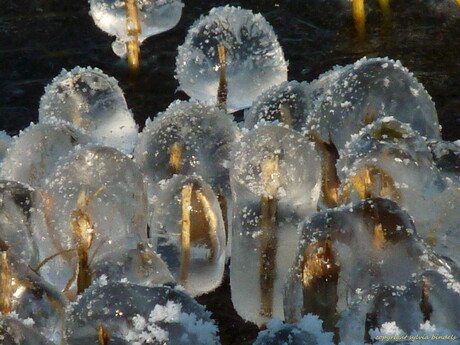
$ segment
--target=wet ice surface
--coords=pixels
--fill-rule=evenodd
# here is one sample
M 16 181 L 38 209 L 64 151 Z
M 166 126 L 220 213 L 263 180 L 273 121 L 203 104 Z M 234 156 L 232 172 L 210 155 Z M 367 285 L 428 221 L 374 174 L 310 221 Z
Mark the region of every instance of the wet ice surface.
M 365 58 L 356 62 L 351 66 L 346 66 L 341 70 L 337 70 L 338 75 L 334 77 L 334 83 L 324 90 L 322 95 L 317 101 L 308 123 L 307 129 L 318 133 L 323 141 L 333 143 L 339 150 L 343 149 L 346 143 L 366 125 L 381 117 L 390 116 L 394 117 L 400 121 L 409 124 L 422 135 L 431 138 L 440 138 L 440 131 L 437 114 L 434 104 L 423 86 L 415 78 L 411 73 L 398 62 L 384 58 L 370 59 Z
M 138 128 L 131 113 L 128 109 L 125 98 L 117 80 L 104 74 L 100 69 L 88 67 L 84 68 L 76 67 L 69 71 L 64 70 L 45 88 L 45 92 L 40 101 L 39 116 L 40 122 L 54 121 L 55 118 L 69 122 L 87 134 L 94 140 L 106 145 L 114 147 L 125 153 L 131 153 L 136 143 Z
M 167 182 L 163 183 L 155 198 L 155 207 L 150 224 L 150 235 L 155 250 L 166 262 L 176 280 L 180 284 L 193 296 L 201 295 L 215 289 L 221 283 L 225 265 L 226 237 L 223 218 L 218 200 L 211 187 L 198 177 L 182 175 L 176 175 Z
M 47 177 L 51 174 L 60 158 L 69 154 L 76 146 L 91 143 L 91 138 L 81 132 L 70 124 L 55 119 L 47 123 L 32 124 L 17 136 L 13 140 L 0 167 L 0 174 L 5 179 L 14 180 L 34 187 L 38 187 L 43 185 Z
M 30 323 L 27 325 L 19 320 L 13 317 L 0 316 L 0 337 L 3 345 L 55 345 L 55 344 L 42 335 L 33 328 L 32 328 Z
M 116 36 L 116 40 L 112 45 L 114 53 L 122 57 L 126 54 L 126 49 L 125 45 L 130 39 L 126 17 L 127 10 L 125 1 L 115 0 L 89 0 L 90 6 L 90 14 L 98 27 L 112 36 Z M 140 25 L 139 44 L 149 37 L 171 29 L 176 26 L 181 17 L 183 4 L 181 0 L 161 0 L 159 1 L 147 0 L 136 1 L 139 14 Z
M 0 180 L 0 239 L 2 243 L 11 248 L 11 250 L 29 265 L 35 267 L 38 263 L 38 250 L 32 230 L 31 225 L 31 213 L 35 212 L 36 202 L 36 196 L 35 191 L 15 181 L 10 181 Z
M 34 230 L 40 242 L 40 258 L 45 259 L 60 252 L 53 260 L 49 261 L 39 272 L 61 290 L 73 291 L 78 281 L 74 274 L 82 270 L 81 263 L 82 255 L 88 255 L 89 273 L 91 269 L 91 263 L 107 253 L 137 248 L 139 241 L 147 238 L 147 198 L 142 175 L 130 158 L 113 148 L 93 145 L 77 149 L 63 161 L 49 178 L 41 193 L 41 215 L 37 214 Z
M 249 107 L 258 95 L 270 87 L 287 80 L 287 66 L 282 49 L 272 28 L 261 14 L 254 14 L 249 10 L 227 6 L 212 9 L 209 14 L 198 19 L 190 28 L 184 44 L 179 47 L 176 62 L 176 76 L 182 89 L 191 97 L 201 101 L 215 103 L 217 99 L 219 79 L 219 68 L 220 64 L 217 47 L 221 43 L 226 51 L 226 62 L 225 66 L 228 89 L 227 105 L 229 110 L 233 111 Z
M 320 166 L 319 157 L 313 145 L 297 132 L 280 126 L 272 125 L 265 125 L 246 134 L 234 149 L 231 165 L 231 176 L 234 210 L 232 244 L 232 256 L 230 272 L 233 305 L 241 317 L 259 325 L 264 323 L 272 317 L 284 318 L 282 297 L 286 273 L 293 262 L 295 253 L 292 249 L 296 247 L 298 239 L 297 224 L 305 217 L 315 212 L 320 190 Z
M 210 345 L 220 344 L 217 335 L 217 327 L 203 307 L 185 293 L 179 290 L 167 286 L 145 287 L 123 283 L 107 283 L 90 287 L 69 310 L 67 314 L 66 333 L 69 345 L 77 345 L 83 342 L 88 345 L 98 344 L 98 329 L 101 325 L 106 331 L 110 343 L 139 345 L 144 344 L 152 345 L 161 343 L 171 345 L 177 344 Z
M 455 171 L 455 160 L 448 158 L 449 164 L 442 160 L 443 154 L 450 155 L 456 159 L 456 144 L 448 145 L 440 143 L 430 149 L 426 141 L 416 132 L 407 125 L 401 123 L 392 118 L 383 118 L 366 127 L 347 144 L 342 156 L 337 163 L 338 174 L 343 183 L 341 192 L 344 202 L 372 196 L 381 196 L 399 203 L 413 218 L 419 235 L 427 241 L 440 255 L 448 257 L 458 265 L 460 261 L 457 249 L 459 244 L 458 227 L 458 216 L 455 211 L 460 205 L 460 184 Z M 363 190 L 367 178 L 371 184 Z

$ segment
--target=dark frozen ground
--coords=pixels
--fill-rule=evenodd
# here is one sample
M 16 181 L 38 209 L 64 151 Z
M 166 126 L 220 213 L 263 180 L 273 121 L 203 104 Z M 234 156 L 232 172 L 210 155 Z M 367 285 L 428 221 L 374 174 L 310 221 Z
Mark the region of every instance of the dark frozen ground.
M 386 56 L 399 60 L 416 75 L 434 99 L 443 129 L 443 137 L 448 140 L 460 139 L 460 9 L 456 13 L 456 18 L 436 16 L 425 7 L 413 5 L 427 0 L 393 1 L 394 13 L 391 25 L 383 25 L 379 11 L 374 9 L 369 19 L 367 41 L 363 46 L 357 42 L 348 13 L 338 14 L 337 0 L 265 0 L 227 1 L 187 0 L 181 22 L 173 30 L 146 40 L 141 48 L 141 72 L 137 83 L 130 82 L 125 63 L 111 52 L 111 43 L 113 39 L 97 28 L 88 14 L 89 6 L 85 0 L 2 0 L 0 8 L 0 128 L 14 134 L 38 119 L 38 103 L 45 87 L 63 68 L 70 69 L 77 65 L 98 67 L 108 74 L 118 79 L 138 123 L 143 126 L 146 118 L 155 116 L 177 98 L 186 99 L 184 94 L 176 91 L 178 85 L 174 77 L 174 66 L 177 46 L 183 42 L 188 28 L 193 21 L 213 7 L 227 4 L 238 5 L 262 13 L 274 27 L 289 63 L 289 79 L 310 81 L 337 64 L 349 64 L 362 57 Z M 258 328 L 241 320 L 231 306 L 228 273 L 223 285 L 214 292 L 197 299 L 213 313 L 221 331 L 222 344 L 252 344 Z M 377 0 L 369 0 L 368 4 L 374 6 Z

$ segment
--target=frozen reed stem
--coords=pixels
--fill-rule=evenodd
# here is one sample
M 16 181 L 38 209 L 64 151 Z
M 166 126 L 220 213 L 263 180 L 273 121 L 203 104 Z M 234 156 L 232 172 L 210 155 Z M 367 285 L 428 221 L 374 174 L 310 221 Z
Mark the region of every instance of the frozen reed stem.
M 126 10 L 127 26 L 127 30 L 131 40 L 127 43 L 128 61 L 129 68 L 132 73 L 137 73 L 139 69 L 139 43 L 138 36 L 141 32 L 141 27 L 137 2 L 137 0 L 125 0 Z

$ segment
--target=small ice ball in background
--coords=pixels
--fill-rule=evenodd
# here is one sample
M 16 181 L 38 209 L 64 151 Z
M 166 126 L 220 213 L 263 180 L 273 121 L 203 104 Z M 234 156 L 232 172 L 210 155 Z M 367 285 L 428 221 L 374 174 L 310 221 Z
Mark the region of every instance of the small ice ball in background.
M 416 235 L 414 225 L 408 214 L 392 201 L 379 198 L 365 200 L 355 204 L 318 213 L 306 221 L 301 227 L 302 234 L 295 264 L 291 270 L 285 292 L 285 309 L 286 317 L 289 322 L 296 322 L 304 315 L 311 313 L 317 314 L 324 322 L 324 328 L 329 331 L 337 331 L 336 324 L 340 317 L 340 313 L 344 312 L 352 302 L 376 286 L 392 285 L 397 286 L 404 285 L 416 275 L 429 270 L 439 270 L 451 275 L 451 267 L 443 260 L 438 258 Z
M 31 223 L 31 213 L 35 212 L 36 204 L 35 191 L 17 182 L 11 181 L 0 180 L 0 240 L 9 247 L 17 255 L 29 265 L 34 268 L 38 263 L 38 250 L 32 230 Z
M 276 319 L 270 320 L 267 324 L 267 329 L 260 332 L 259 333 L 257 338 L 253 345 L 328 345 L 333 345 L 333 333 L 323 331 L 322 326 L 322 321 L 315 315 L 310 314 L 303 317 L 298 323 L 292 324 L 283 324 L 282 321 Z
M 125 153 L 132 154 L 138 135 L 138 128 L 128 107 L 122 91 L 117 80 L 104 74 L 100 69 L 88 67 L 76 67 L 69 72 L 64 70 L 45 88 L 45 92 L 40 101 L 39 114 L 39 122 L 46 122 L 53 118 L 67 121 L 90 136 L 93 140 L 108 146 L 112 146 Z
M 218 90 L 220 72 L 219 68 L 218 45 L 223 45 L 226 51 L 226 77 L 228 86 L 227 107 L 230 112 L 250 107 L 254 100 L 264 91 L 287 80 L 287 63 L 284 58 L 284 54 L 273 29 L 261 14 L 254 14 L 250 11 L 236 7 L 225 6 L 212 9 L 207 16 L 203 16 L 190 27 L 188 34 L 183 45 L 179 46 L 176 62 L 176 75 L 181 89 L 191 97 L 204 102 L 216 103 Z
M 0 131 L 0 164 L 4 158 L 6 154 L 7 149 L 11 146 L 12 141 L 12 137 L 8 135 L 5 131 Z
M 142 174 L 129 157 L 114 148 L 94 145 L 90 145 L 76 150 L 64 160 L 62 160 L 41 191 L 40 214 L 37 214 L 34 230 L 37 235 L 41 259 L 60 253 L 41 268 L 40 274 L 61 289 L 73 289 L 75 281 L 74 273 L 83 271 L 81 265 L 82 255 L 88 255 L 87 266 L 106 253 L 136 248 L 139 241 L 147 239 L 147 198 Z
M 13 317 L 4 316 L 0 316 L 0 338 L 2 341 L 2 345 L 59 345 L 52 342 L 42 335 L 36 330 L 29 325 L 31 324 L 26 325 L 27 321 L 23 321 Z
M 104 283 L 99 285 L 95 285 L 86 290 L 78 301 L 67 311 L 66 337 L 69 345 L 78 345 L 82 344 L 99 345 L 98 337 L 102 332 L 108 340 L 109 344 L 154 344 L 213 345 L 220 344 L 217 334 L 217 327 L 211 319 L 210 314 L 199 304 L 184 292 L 167 286 L 146 287 L 124 283 Z
M 91 138 L 80 131 L 70 124 L 63 121 L 54 120 L 47 123 L 31 124 L 28 128 L 21 132 L 13 140 L 1 165 L 1 175 L 3 179 L 14 180 L 35 187 L 39 187 L 43 185 L 46 179 L 54 169 L 56 164 L 60 158 L 69 154 L 76 146 L 91 143 Z
M 384 58 L 368 59 L 364 58 L 351 65 L 337 70 L 332 75 L 326 74 L 327 78 L 333 79 L 326 82 L 326 88 L 316 102 L 307 127 L 307 131 L 316 131 L 323 141 L 333 143 L 339 151 L 343 149 L 346 143 L 366 125 L 371 123 L 380 117 L 391 116 L 404 123 L 408 123 L 423 136 L 436 139 L 440 137 L 440 129 L 436 110 L 431 98 L 424 88 L 408 70 L 398 62 Z
M 158 0 L 154 1 L 146 0 L 136 0 L 138 9 L 141 31 L 138 36 L 140 43 L 149 37 L 169 30 L 175 27 L 181 18 L 182 13 L 182 9 L 184 5 L 181 0 Z M 122 44 L 124 47 L 130 39 L 127 26 L 127 16 L 126 1 L 122 0 L 89 0 L 90 6 L 90 14 L 98 27 L 110 35 L 116 36 L 117 47 L 114 49 L 114 53 L 122 57 L 126 54 L 126 50 L 120 50 Z
M 2 290 L 2 297 L 0 301 L 1 313 L 4 315 L 15 316 L 23 320 L 27 320 L 32 324 L 34 329 L 38 331 L 48 339 L 60 344 L 63 337 L 62 333 L 64 325 L 64 311 L 67 304 L 67 300 L 64 295 L 53 286 L 44 281 L 30 266 L 14 253 L 11 248 L 7 248 L 2 244 L 0 259 L 2 272 L 0 279 Z
M 150 234 L 155 249 L 166 262 L 176 280 L 180 284 L 193 296 L 200 295 L 213 290 L 220 285 L 224 271 L 225 261 L 226 234 L 220 206 L 217 198 L 210 186 L 197 176 L 176 175 L 161 186 L 161 190 L 156 197 L 156 203 L 150 224 Z
M 362 129 L 346 146 L 342 152 L 342 156 L 337 163 L 337 171 L 342 184 L 340 194 L 345 203 L 368 197 L 385 197 L 399 203 L 413 217 L 418 234 L 423 238 L 436 250 L 438 254 L 449 258 L 460 265 L 460 257 L 457 250 L 460 243 L 457 209 L 460 205 L 460 182 L 455 172 L 451 173 L 444 172 L 438 168 L 433 160 L 432 153 L 424 139 L 408 125 L 389 117 L 378 120 Z M 438 165 L 446 167 L 445 163 L 438 159 Z M 454 161 L 449 160 L 451 165 Z
M 91 266 L 93 280 L 98 279 L 102 279 L 113 282 L 118 282 L 123 281 L 138 285 L 147 286 L 159 285 L 169 283 L 175 283 L 175 280 L 171 274 L 167 265 L 155 251 L 153 251 L 150 244 L 146 242 L 139 242 L 136 248 L 127 250 L 124 248 L 115 248 L 111 251 L 103 254 L 96 260 L 94 260 Z
M 300 83 L 296 81 L 284 82 L 271 88 L 263 93 L 256 99 L 251 107 L 245 114 L 244 128 L 253 129 L 256 124 L 262 121 L 269 122 L 277 121 L 284 124 L 297 131 L 302 131 L 306 124 L 308 114 L 311 107 L 310 102 L 311 100 L 310 89 L 307 83 Z
M 233 151 L 230 172 L 233 197 L 234 214 L 233 221 L 232 256 L 230 273 L 232 302 L 239 315 L 245 319 L 261 325 L 273 317 L 283 319 L 283 289 L 286 276 L 295 258 L 295 249 L 299 238 L 297 228 L 299 222 L 316 211 L 320 191 L 321 179 L 320 160 L 313 144 L 296 131 L 278 125 L 265 125 L 248 132 L 235 147 Z

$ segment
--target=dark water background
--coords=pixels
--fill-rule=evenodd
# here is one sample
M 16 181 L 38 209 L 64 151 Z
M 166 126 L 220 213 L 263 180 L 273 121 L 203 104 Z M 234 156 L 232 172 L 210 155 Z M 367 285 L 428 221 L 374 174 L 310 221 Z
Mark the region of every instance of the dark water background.
M 45 87 L 63 68 L 70 69 L 78 65 L 97 67 L 118 80 L 137 121 L 142 127 L 147 117 L 153 117 L 176 99 L 187 99 L 186 95 L 176 91 L 178 85 L 174 77 L 175 58 L 178 45 L 183 43 L 187 29 L 200 14 L 205 14 L 213 7 L 227 4 L 238 5 L 262 13 L 273 26 L 290 64 L 289 79 L 311 81 L 337 64 L 349 64 L 364 56 L 370 57 L 385 56 L 399 60 L 423 83 L 435 102 L 443 130 L 444 140 L 458 140 L 460 136 L 460 7 L 442 15 L 427 4 L 443 2 L 439 0 L 395 0 L 391 2 L 393 13 L 390 23 L 384 23 L 376 0 L 367 0 L 369 13 L 366 42 L 361 45 L 356 38 L 349 9 L 341 8 L 338 0 L 263 0 L 227 1 L 185 0 L 186 5 L 179 25 L 172 30 L 146 40 L 141 47 L 141 73 L 136 84 L 129 79 L 125 63 L 112 53 L 111 46 L 113 39 L 97 28 L 88 14 L 89 4 L 84 0 L 0 0 L 0 128 L 13 135 L 38 119 L 38 104 Z M 213 312 L 220 329 L 222 344 L 252 344 L 258 328 L 241 320 L 232 309 L 227 278 L 225 282 L 216 292 L 197 298 Z

